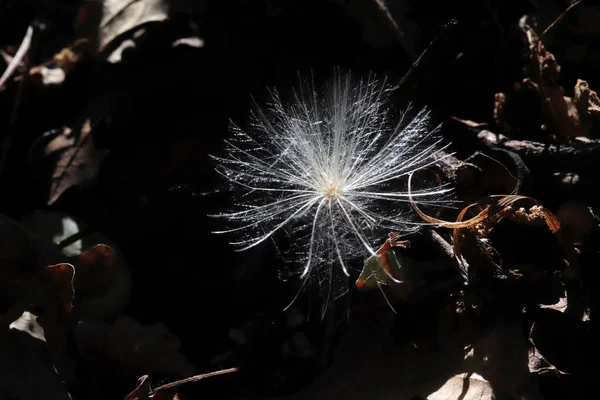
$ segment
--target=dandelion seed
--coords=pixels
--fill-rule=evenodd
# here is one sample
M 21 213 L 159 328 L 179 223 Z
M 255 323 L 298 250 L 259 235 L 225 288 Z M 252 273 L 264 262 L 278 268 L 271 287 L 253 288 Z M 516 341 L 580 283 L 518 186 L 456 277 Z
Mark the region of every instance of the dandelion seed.
M 398 122 L 392 123 L 391 111 L 386 101 L 386 85 L 371 77 L 353 84 L 350 75 L 336 74 L 323 93 L 318 93 L 312 83 L 303 82 L 290 104 L 285 104 L 276 92 L 272 93 L 273 102 L 266 111 L 259 109 L 253 114 L 251 127 L 247 131 L 232 125 L 233 137 L 225 142 L 226 157 L 213 157 L 217 162 L 217 171 L 246 192 L 240 199 L 239 210 L 218 215 L 233 223 L 234 227 L 217 233 L 237 234 L 239 239 L 231 243 L 241 251 L 260 245 L 281 231 L 292 236 L 296 251 L 294 259 L 302 279 L 315 278 L 325 294 L 323 313 L 331 299 L 343 294 L 348 278 L 352 259 L 375 255 L 377 247 L 390 231 L 405 233 L 415 231 L 423 223 L 413 222 L 407 212 L 409 195 L 406 189 L 407 177 L 414 172 L 435 164 L 447 146 L 435 137 L 440 127 L 430 128 L 428 110 L 422 109 L 410 121 L 404 113 Z M 411 192 L 412 200 L 419 204 L 433 204 L 450 189 L 444 185 Z

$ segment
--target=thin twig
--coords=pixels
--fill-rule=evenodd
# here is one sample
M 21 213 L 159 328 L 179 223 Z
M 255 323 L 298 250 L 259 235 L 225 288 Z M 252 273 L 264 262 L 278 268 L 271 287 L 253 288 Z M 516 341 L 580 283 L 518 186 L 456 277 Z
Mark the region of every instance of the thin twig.
M 45 27 L 34 21 L 28 28 L 20 47 L 12 61 L 0 80 L 0 83 L 4 83 L 3 80 L 8 79 L 23 59 L 24 61 L 24 79 L 18 84 L 12 109 L 8 128 L 5 134 L 0 155 L 0 175 L 4 174 L 4 167 L 12 140 L 16 131 L 16 125 L 25 87 L 28 81 L 29 73 L 29 68 L 31 61 L 31 56 L 32 48 L 36 46 L 38 32 Z M 27 53 L 30 56 L 26 57 Z
M 62 240 L 57 242 L 54 244 L 57 249 L 62 249 L 70 245 L 96 231 L 96 229 L 91 227 L 88 227 L 84 229 L 70 236 L 69 236 Z
M 544 36 L 547 32 L 548 32 L 559 22 L 564 18 L 569 11 L 581 3 L 584 0 L 579 0 L 574 3 L 568 7 L 556 18 L 554 22 L 553 22 L 544 30 L 540 36 L 540 41 Z
M 18 50 L 10 63 L 0 79 L 0 90 L 16 70 L 23 60 L 29 50 L 31 45 L 31 41 L 34 29 L 32 25 L 29 25 L 25 35 Z
M 400 45 L 407 54 L 410 57 L 411 61 L 416 61 L 417 56 L 412 48 L 407 41 L 404 32 L 400 28 L 396 22 L 392 15 L 386 6 L 385 3 L 380 0 L 374 0 L 377 10 L 384 22 L 390 30 L 394 32 L 396 39 Z
M 162 390 L 166 390 L 171 389 L 184 384 L 195 382 L 199 381 L 203 379 L 216 376 L 230 373 L 238 371 L 238 368 L 233 367 L 235 368 L 231 368 L 217 371 L 199 375 L 194 376 L 177 381 L 160 386 L 156 388 L 153 392 L 155 393 Z

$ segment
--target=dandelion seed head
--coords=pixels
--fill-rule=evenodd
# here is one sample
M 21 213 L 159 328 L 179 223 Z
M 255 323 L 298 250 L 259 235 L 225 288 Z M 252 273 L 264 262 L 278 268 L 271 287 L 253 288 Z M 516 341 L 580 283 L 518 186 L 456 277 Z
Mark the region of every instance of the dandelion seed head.
M 447 147 L 436 135 L 440 127 L 430 127 L 428 109 L 419 110 L 411 119 L 406 112 L 395 121 L 387 97 L 387 86 L 372 76 L 354 83 L 350 76 L 336 72 L 331 82 L 320 92 L 311 81 L 303 81 L 293 95 L 293 101 L 284 103 L 276 92 L 272 92 L 272 101 L 265 110 L 258 106 L 247 130 L 232 124 L 232 135 L 225 143 L 225 156 L 215 158 L 217 171 L 228 179 L 239 191 L 237 209 L 216 215 L 225 219 L 232 227 L 216 233 L 228 233 L 236 237 L 230 242 L 240 250 L 247 250 L 259 245 L 279 233 L 287 235 L 295 246 L 287 259 L 306 281 L 311 277 L 323 289 L 325 310 L 330 301 L 347 291 L 347 281 L 353 260 L 375 255 L 376 249 L 390 231 L 405 233 L 414 231 L 424 224 L 415 221 L 407 206 L 410 199 L 406 185 L 408 176 L 439 161 Z M 451 190 L 447 186 L 438 185 L 412 191 L 412 201 L 418 204 L 439 204 L 440 197 Z

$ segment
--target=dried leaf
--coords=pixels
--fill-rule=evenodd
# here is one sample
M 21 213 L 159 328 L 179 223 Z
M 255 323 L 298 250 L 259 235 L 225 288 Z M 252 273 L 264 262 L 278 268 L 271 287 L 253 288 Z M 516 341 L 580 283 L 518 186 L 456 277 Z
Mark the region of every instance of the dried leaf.
M 98 54 L 117 44 L 119 38 L 125 34 L 145 24 L 155 22 L 162 22 L 168 18 L 168 2 L 164 0 L 105 0 L 101 2 L 88 2 L 81 7 L 77 16 L 76 29 L 79 37 L 90 38 L 90 51 L 94 54 Z
M 561 371 L 549 362 L 543 356 L 535 346 L 533 346 L 529 349 L 528 362 L 528 368 L 530 373 L 537 375 L 553 374 L 560 375 L 569 375 L 562 371 Z
M 103 244 L 98 244 L 80 254 L 76 263 L 77 269 L 76 283 L 79 295 L 86 296 L 98 296 L 104 294 L 109 288 L 113 282 L 117 269 L 117 265 L 118 257 L 116 253 L 110 246 Z
M 496 398 L 491 384 L 480 375 L 476 373 L 469 372 L 456 375 L 448 379 L 441 388 L 427 397 L 427 400 L 492 400 Z
M 550 309 L 564 313 L 568 306 L 567 293 L 565 292 L 561 298 L 560 297 L 556 304 L 549 305 L 539 304 L 539 307 L 543 309 Z
M 66 263 L 63 263 L 49 266 L 44 269 L 44 276 L 47 277 L 49 283 L 58 295 L 64 311 L 69 314 L 72 311 L 73 305 L 72 303 L 75 295 L 74 283 L 75 279 L 75 269 L 73 265 Z
M 455 222 L 445 221 L 425 214 L 412 200 L 411 191 L 413 175 L 411 173 L 408 180 L 408 194 L 410 203 L 419 216 L 429 223 L 435 224 L 441 227 L 453 229 L 453 238 L 454 254 L 463 269 L 467 269 L 466 259 L 462 254 L 462 244 L 464 237 L 462 229 L 468 229 L 478 236 L 485 237 L 502 218 L 509 218 L 518 222 L 528 224 L 546 224 L 551 232 L 557 234 L 561 228 L 559 219 L 540 205 L 538 201 L 527 196 L 515 195 L 496 195 L 488 196 L 466 207 L 459 213 Z M 499 268 L 492 259 L 493 248 L 478 240 L 478 245 L 495 270 Z M 527 211 L 523 207 L 515 208 L 518 202 L 534 203 Z M 463 220 L 472 209 L 479 209 L 479 213 L 467 220 Z M 557 239 L 561 240 L 560 234 Z
M 579 78 L 575 86 L 574 95 L 574 101 L 577 107 L 579 114 L 584 125 L 588 131 L 591 131 L 595 124 L 600 123 L 600 99 L 595 91 L 591 90 L 587 82 Z
M 494 103 L 493 118 L 496 125 L 501 126 L 504 124 L 503 121 L 504 113 L 506 105 L 507 100 L 506 99 L 506 95 L 501 92 L 497 92 L 494 97 Z
M 0 382 L 0 398 L 5 399 L 34 400 L 42 398 L 49 400 L 72 400 L 65 386 L 63 377 L 59 376 L 49 354 L 44 332 L 35 315 L 25 311 L 21 316 L 10 325 L 10 329 L 0 329 Z
M 589 136 L 580 119 L 579 113 L 575 103 L 570 97 L 565 96 L 563 88 L 559 86 L 560 72 L 560 67 L 557 62 L 552 53 L 546 50 L 543 43 L 532 28 L 526 22 L 526 18 L 522 18 L 519 24 L 529 43 L 529 56 L 532 66 L 532 82 L 534 87 L 536 87 L 543 107 L 549 120 L 553 125 L 556 135 L 563 139 L 578 137 L 585 137 Z
M 76 131 L 69 128 L 64 128 L 61 134 L 54 137 L 45 147 L 44 152 L 45 156 L 56 156 L 57 160 L 53 168 L 49 193 L 48 204 L 50 205 L 57 201 L 66 190 L 74 186 L 79 185 L 91 184 L 95 179 L 97 175 L 99 167 L 107 152 L 97 150 L 94 145 L 92 135 L 92 128 L 90 120 L 86 119 Z

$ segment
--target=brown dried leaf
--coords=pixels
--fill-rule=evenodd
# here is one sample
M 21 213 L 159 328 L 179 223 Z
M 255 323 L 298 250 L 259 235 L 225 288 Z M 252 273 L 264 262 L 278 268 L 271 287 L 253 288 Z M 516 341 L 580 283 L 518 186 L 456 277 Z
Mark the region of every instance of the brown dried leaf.
M 98 296 L 104 294 L 112 284 L 116 274 L 118 257 L 114 249 L 107 245 L 103 244 L 99 244 L 81 253 L 76 261 L 77 269 L 76 284 L 79 295 L 86 296 Z
M 66 263 L 63 263 L 49 266 L 44 269 L 44 276 L 47 278 L 50 285 L 58 295 L 64 311 L 68 314 L 72 311 L 73 306 L 72 304 L 75 294 L 74 286 L 75 276 L 75 269 L 73 265 Z
M 546 50 L 545 46 L 532 28 L 526 23 L 526 19 L 522 18 L 519 24 L 529 43 L 529 56 L 532 67 L 532 82 L 537 89 L 542 105 L 547 117 L 552 124 L 555 132 L 559 138 L 566 139 L 577 137 L 588 137 L 589 135 L 580 119 L 579 112 L 574 101 L 569 97 L 565 96 L 563 88 L 559 86 L 560 68 L 552 53 Z
M 465 259 L 461 253 L 464 236 L 462 230 L 466 228 L 478 237 L 484 237 L 504 218 L 509 218 L 521 223 L 534 224 L 545 223 L 553 234 L 557 234 L 561 228 L 560 222 L 557 217 L 544 208 L 537 200 L 526 196 L 516 195 L 496 195 L 488 196 L 466 207 L 459 213 L 455 222 L 445 221 L 425 214 L 412 200 L 411 192 L 413 173 L 408 178 L 408 194 L 411 205 L 420 217 L 426 221 L 441 227 L 453 229 L 453 243 L 455 256 L 458 262 L 466 268 Z M 491 258 L 493 249 L 488 246 L 480 247 L 487 255 L 492 265 L 496 265 Z M 526 210 L 522 207 L 515 207 L 519 202 L 533 203 L 533 206 Z M 479 213 L 467 220 L 463 220 L 472 209 L 479 209 Z M 484 245 L 479 240 L 479 245 Z
M 168 2 L 164 0 L 107 0 L 100 2 L 87 2 L 80 8 L 76 20 L 76 31 L 79 37 L 90 39 L 90 51 L 94 54 L 102 53 L 117 42 L 121 36 L 145 24 L 155 22 L 162 22 L 168 18 Z
M 502 125 L 503 121 L 504 110 L 506 105 L 506 95 L 501 92 L 497 92 L 494 97 L 494 104 L 493 117 L 494 121 L 498 126 Z
M 46 156 L 56 155 L 58 159 L 54 165 L 49 192 L 48 206 L 57 201 L 63 193 L 72 186 L 90 184 L 95 180 L 98 170 L 100 164 L 107 152 L 99 151 L 95 148 L 91 134 L 92 128 L 90 120 L 86 119 L 75 131 L 68 128 L 64 128 L 62 134 L 57 136 L 46 145 L 44 152 Z
M 600 99 L 595 91 L 591 90 L 587 82 L 578 78 L 574 91 L 574 101 L 578 109 L 581 120 L 588 131 L 592 129 L 595 123 L 600 123 Z

